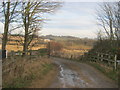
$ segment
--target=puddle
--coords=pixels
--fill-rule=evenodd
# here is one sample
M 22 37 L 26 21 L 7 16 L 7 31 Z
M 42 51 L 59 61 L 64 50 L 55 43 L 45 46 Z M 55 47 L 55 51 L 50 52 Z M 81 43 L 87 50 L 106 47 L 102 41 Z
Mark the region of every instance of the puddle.
M 77 72 L 70 69 L 68 67 L 61 63 L 57 62 L 57 64 L 59 64 L 60 71 L 58 77 L 59 81 L 61 85 L 59 85 L 63 87 L 61 88 L 74 87 L 80 88 L 84 88 L 89 84 L 87 83 L 83 80 L 80 79 L 80 76 Z
M 69 68 L 68 66 L 61 62 L 57 61 L 54 62 L 58 65 L 59 65 L 59 69 L 60 69 L 58 77 L 59 82 L 59 86 L 62 88 L 67 88 L 71 87 L 72 88 L 84 88 L 88 87 L 88 83 L 86 82 L 81 78 L 80 77 L 79 73 L 78 73 L 75 71 Z
M 76 66 L 79 64 L 71 63 L 73 62 L 69 63 L 68 60 L 60 59 L 56 59 L 55 62 L 55 64 L 57 64 L 59 68 L 59 72 L 55 81 L 51 86 L 53 88 L 57 87 L 58 88 L 114 88 L 119 87 L 113 82 L 112 82 L 108 79 L 103 76 L 101 76 L 102 74 L 99 75 L 99 72 L 98 72 L 90 67 L 89 69 L 89 66 L 84 64 L 80 64 L 80 66 Z M 71 65 L 71 68 L 68 66 Z M 72 66 L 73 64 L 73 68 Z M 67 64 L 68 63 L 70 64 Z

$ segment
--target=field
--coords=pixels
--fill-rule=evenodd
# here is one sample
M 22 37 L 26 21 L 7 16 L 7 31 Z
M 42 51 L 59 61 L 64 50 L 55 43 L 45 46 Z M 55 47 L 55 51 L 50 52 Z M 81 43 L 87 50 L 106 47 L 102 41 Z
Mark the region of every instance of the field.
M 8 52 L 15 51 L 22 51 L 23 49 L 23 45 L 22 47 L 23 43 L 23 39 L 24 40 L 22 36 L 15 36 L 13 35 L 12 37 L 12 35 L 8 37 L 8 41 L 7 44 L 6 49 Z M 43 43 L 43 39 L 39 38 L 39 40 L 37 40 L 36 38 L 30 43 L 32 44 L 37 43 L 35 42 L 40 41 L 36 44 L 34 45 L 36 46 L 29 48 L 32 50 L 37 50 L 43 48 L 47 47 L 46 46 L 45 44 L 41 44 L 42 41 Z M 0 43 L 0 49 L 2 45 Z
M 80 58 L 81 55 L 85 55 L 83 54 L 87 52 L 91 49 L 92 49 L 93 45 L 95 41 L 96 40 L 89 39 L 85 39 L 87 38 L 83 39 L 77 38 L 78 37 L 64 36 L 63 37 L 61 36 L 62 37 L 56 36 L 58 37 L 53 36 L 49 36 L 57 42 L 60 43 L 63 47 L 63 49 L 62 50 L 58 52 L 58 56 L 65 58 L 72 59 L 76 59 Z
M 22 46 L 14 45 L 7 45 L 6 49 L 7 49 L 8 52 L 15 51 L 22 51 L 23 49 L 23 47 Z M 36 50 L 47 47 L 44 45 L 40 45 L 36 47 L 31 48 L 33 49 L 31 50 Z M 1 49 L 1 44 L 0 47 Z
M 86 52 L 87 52 L 92 48 L 95 41 L 95 40 L 84 38 L 83 39 L 75 37 L 67 36 L 56 36 L 49 35 L 45 36 L 41 36 L 41 38 L 39 38 L 39 43 L 34 46 L 35 47 L 30 48 L 30 50 L 36 50 L 44 48 L 46 48 L 47 43 L 49 42 L 44 40 L 47 39 L 45 40 L 50 39 L 52 41 L 59 43 L 63 46 L 61 51 L 58 52 L 61 57 L 62 54 L 62 57 L 67 57 L 71 58 L 71 57 L 73 58 L 74 57 L 76 58 L 82 55 Z M 7 49 L 8 52 L 15 51 L 22 51 L 23 49 L 23 47 L 21 43 L 20 45 L 20 41 L 23 42 L 23 40 L 24 40 L 22 36 L 18 36 L 14 35 L 13 36 L 9 36 L 9 38 L 6 49 Z M 33 43 L 35 43 L 37 41 L 36 37 L 32 42 Z M 45 43 L 46 43 L 46 44 L 42 44 Z

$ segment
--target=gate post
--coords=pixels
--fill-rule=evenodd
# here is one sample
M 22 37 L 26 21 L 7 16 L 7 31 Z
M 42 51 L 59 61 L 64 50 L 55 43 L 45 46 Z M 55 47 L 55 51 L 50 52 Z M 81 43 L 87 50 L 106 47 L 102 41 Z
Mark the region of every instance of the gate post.
M 116 71 L 117 67 L 117 55 L 115 55 L 114 60 L 114 68 Z
M 6 50 L 2 50 L 2 59 L 5 59 L 6 57 Z
M 48 58 L 50 58 L 51 53 L 50 42 L 48 42 Z

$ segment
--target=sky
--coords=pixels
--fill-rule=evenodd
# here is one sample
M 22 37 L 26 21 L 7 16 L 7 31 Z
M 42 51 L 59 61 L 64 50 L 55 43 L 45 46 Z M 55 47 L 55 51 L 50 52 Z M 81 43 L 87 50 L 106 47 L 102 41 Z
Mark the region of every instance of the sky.
M 88 37 L 89 38 L 96 38 L 96 32 L 97 28 L 95 14 L 96 16 L 95 12 L 96 12 L 95 8 L 96 8 L 98 3 L 94 2 L 66 2 L 62 5 L 64 6 L 54 14 L 50 15 L 49 17 L 50 21 L 48 21 L 45 23 L 41 32 L 42 35 L 47 35 L 49 34 L 61 36 L 63 35 L 63 36 L 67 35 L 74 36 L 82 38 Z
M 90 38 L 94 38 L 98 37 L 96 35 L 98 28 L 96 24 L 96 9 L 98 5 L 98 2 L 107 1 L 105 0 L 61 0 L 64 2 L 62 6 L 58 11 L 53 14 L 46 15 L 46 18 L 50 19 L 44 23 L 43 26 L 42 30 L 38 33 L 41 35 L 51 35 L 64 36 L 68 35 L 66 36 L 73 36 L 83 38 L 87 37 Z M 0 32 L 3 32 L 3 25 L 4 24 L 0 23 Z M 109 1 L 114 1 L 112 0 L 106 0 Z
M 118 0 L 64 0 L 62 1 L 69 2 L 109 2 L 107 1 L 111 2 L 116 1 L 120 1 Z

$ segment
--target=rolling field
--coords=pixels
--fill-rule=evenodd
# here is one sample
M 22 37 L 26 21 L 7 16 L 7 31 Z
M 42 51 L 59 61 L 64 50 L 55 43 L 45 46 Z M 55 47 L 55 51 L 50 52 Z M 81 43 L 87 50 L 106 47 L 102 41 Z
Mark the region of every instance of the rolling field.
M 59 43 L 63 45 L 63 50 L 59 52 L 64 52 L 64 53 L 72 55 L 73 53 L 77 55 L 77 54 L 79 55 L 83 55 L 85 51 L 86 52 L 88 51 L 92 48 L 94 41 L 95 43 L 95 40 L 87 39 L 82 39 L 74 37 L 62 36 L 61 37 L 55 36 L 45 36 L 47 37 L 38 38 L 40 39 L 34 38 L 34 40 L 30 43 L 32 44 L 37 43 L 35 42 L 40 41 L 36 44 L 35 45 L 35 46 L 31 48 L 28 49 L 33 50 L 37 50 L 42 48 L 46 48 L 46 44 L 41 44 L 45 42 L 46 42 L 45 39 L 42 38 L 48 38 L 52 40 L 50 41 L 54 41 Z M 23 36 L 19 36 L 11 35 L 13 36 L 9 36 L 9 39 L 7 43 L 7 47 L 6 48 L 8 52 L 15 51 L 21 51 L 23 50 L 23 46 L 22 45 L 24 40 Z M 1 49 L 1 44 L 0 47 Z

